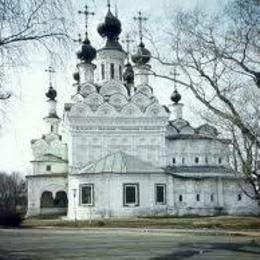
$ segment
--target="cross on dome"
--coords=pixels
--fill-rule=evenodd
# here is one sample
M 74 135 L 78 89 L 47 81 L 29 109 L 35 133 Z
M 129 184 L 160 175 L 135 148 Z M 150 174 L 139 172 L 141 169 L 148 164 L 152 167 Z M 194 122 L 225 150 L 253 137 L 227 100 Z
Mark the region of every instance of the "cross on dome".
M 172 74 L 172 72 L 169 74 L 173 75 L 174 79 L 173 77 L 174 81 L 174 90 L 170 98 L 175 104 L 178 104 L 182 97 L 178 91 L 177 88 L 177 84 L 176 82 L 177 78 L 180 74 L 178 73 L 176 68 L 174 68 L 174 72 Z
M 52 87 L 53 85 L 53 81 L 54 73 L 56 73 L 56 72 L 52 66 L 49 66 L 46 70 L 45 68 L 45 72 L 48 72 L 49 76 L 49 86 Z
M 143 22 L 148 20 L 148 18 L 147 17 L 143 17 L 142 13 L 140 10 L 138 13 L 138 16 L 134 17 L 133 19 L 138 22 L 139 33 L 140 43 L 142 43 L 143 37 Z
M 178 73 L 176 68 L 174 68 L 174 72 L 172 73 L 171 73 L 174 77 L 174 87 L 175 91 L 177 88 L 177 82 L 176 84 L 177 77 L 181 74 Z
M 129 33 L 127 33 L 125 39 L 122 40 L 123 43 L 126 43 L 127 57 L 127 62 L 129 62 L 130 47 L 130 44 L 134 42 L 133 38 L 132 40 Z
M 90 12 L 89 9 L 88 5 L 85 5 L 85 8 L 84 6 L 85 10 L 83 11 L 79 10 L 78 12 L 79 14 L 83 14 L 85 17 L 85 26 L 87 30 L 88 27 L 88 20 L 90 15 L 94 16 L 95 14 L 94 12 Z
M 111 1 L 109 0 L 107 0 L 107 6 L 109 11 L 110 11 L 111 5 Z

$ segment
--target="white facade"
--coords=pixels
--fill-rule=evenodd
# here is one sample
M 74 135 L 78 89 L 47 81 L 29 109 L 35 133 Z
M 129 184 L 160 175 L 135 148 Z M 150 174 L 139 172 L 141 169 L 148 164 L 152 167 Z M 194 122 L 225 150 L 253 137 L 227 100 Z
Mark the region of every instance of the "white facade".
M 134 68 L 135 74 L 135 87 L 129 90 L 127 83 L 123 81 L 123 67 L 127 54 L 115 43 L 98 51 L 94 64 L 89 61 L 81 61 L 78 65 L 79 74 L 78 91 L 65 106 L 63 118 L 64 132 L 63 139 L 59 134 L 60 119 L 56 114 L 56 104 L 55 97 L 49 100 L 49 114 L 45 119 L 49 132 L 40 139 L 32 140 L 33 158 L 33 175 L 28 176 L 28 215 L 33 215 L 64 212 L 67 208 L 67 219 L 86 219 L 120 217 L 179 215 L 258 214 L 258 205 L 244 195 L 238 183 L 238 178 L 229 170 L 228 141 L 221 139 L 214 126 L 204 125 L 195 129 L 181 117 L 183 104 L 177 102 L 167 107 L 161 105 L 153 94 L 152 88 L 149 84 L 149 64 L 136 64 Z M 63 198 L 65 192 L 68 198 Z

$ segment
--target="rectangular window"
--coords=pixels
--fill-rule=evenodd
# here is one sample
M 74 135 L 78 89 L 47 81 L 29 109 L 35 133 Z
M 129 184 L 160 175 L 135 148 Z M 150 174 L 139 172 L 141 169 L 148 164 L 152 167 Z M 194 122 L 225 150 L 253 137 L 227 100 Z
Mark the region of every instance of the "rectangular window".
M 197 156 L 195 159 L 195 163 L 198 164 L 199 162 L 199 158 Z
M 208 157 L 205 158 L 205 163 L 208 164 Z
M 46 167 L 46 171 L 51 171 L 51 165 L 47 165 Z
M 222 164 L 222 158 L 220 156 L 218 159 L 218 163 L 221 164 Z
M 199 201 L 200 201 L 200 194 L 197 194 L 196 196 L 196 200 Z
M 101 75 L 103 81 L 105 78 L 105 65 L 103 64 L 101 64 Z
M 156 184 L 156 204 L 166 204 L 166 185 L 164 184 Z
M 112 63 L 111 62 L 110 67 L 111 79 L 114 79 L 115 74 L 114 71 L 114 64 Z
M 122 67 L 123 66 L 119 65 L 119 79 L 122 80 Z
M 123 202 L 124 206 L 138 206 L 139 204 L 139 184 L 123 184 Z
M 211 194 L 210 197 L 211 202 L 215 201 L 214 200 L 214 194 Z
M 176 164 L 176 158 L 172 158 L 172 163 L 175 164 Z
M 85 184 L 87 185 L 82 185 L 80 188 L 80 204 L 83 205 L 87 205 L 91 206 L 94 205 L 94 185 L 92 184 Z
M 182 158 L 182 164 L 185 164 L 185 158 Z

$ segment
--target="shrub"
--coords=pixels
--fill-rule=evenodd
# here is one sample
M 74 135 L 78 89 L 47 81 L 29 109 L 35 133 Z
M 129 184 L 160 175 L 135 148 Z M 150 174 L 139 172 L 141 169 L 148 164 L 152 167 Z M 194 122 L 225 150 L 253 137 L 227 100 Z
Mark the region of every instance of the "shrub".
M 19 227 L 23 220 L 23 217 L 21 213 L 17 212 L 6 212 L 0 216 L 0 225 L 7 227 Z

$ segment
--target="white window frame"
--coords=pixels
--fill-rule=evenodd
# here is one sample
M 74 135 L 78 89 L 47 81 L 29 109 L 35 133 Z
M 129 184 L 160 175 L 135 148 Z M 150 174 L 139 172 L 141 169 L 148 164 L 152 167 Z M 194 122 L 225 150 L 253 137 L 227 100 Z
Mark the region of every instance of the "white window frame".
M 126 207 L 135 207 L 139 206 L 139 183 L 126 183 L 124 184 L 123 185 L 123 206 Z M 126 200 L 126 188 L 129 187 L 135 187 L 135 202 L 133 203 L 127 203 Z
M 83 184 L 81 185 L 80 186 L 80 202 L 79 204 L 83 206 L 94 206 L 94 184 Z M 83 203 L 82 200 L 82 191 L 84 187 L 90 187 L 91 189 L 91 202 L 89 203 Z
M 157 183 L 156 185 L 155 183 L 155 203 L 158 205 L 165 205 L 166 203 L 166 184 L 161 183 Z M 158 202 L 157 197 L 157 188 L 159 187 L 163 187 L 163 202 Z

